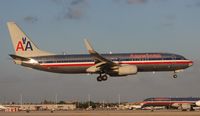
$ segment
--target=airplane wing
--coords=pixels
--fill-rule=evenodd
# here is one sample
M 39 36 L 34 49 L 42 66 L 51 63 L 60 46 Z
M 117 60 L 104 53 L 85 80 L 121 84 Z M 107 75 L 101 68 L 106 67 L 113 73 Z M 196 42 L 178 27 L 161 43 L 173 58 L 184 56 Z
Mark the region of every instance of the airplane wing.
M 95 61 L 95 67 L 98 67 L 101 71 L 107 69 L 109 69 L 115 66 L 119 66 L 120 65 L 110 60 L 105 58 L 93 49 L 93 48 L 90 43 L 87 39 L 84 40 L 85 44 L 86 48 L 87 48 L 88 52 L 92 57 Z

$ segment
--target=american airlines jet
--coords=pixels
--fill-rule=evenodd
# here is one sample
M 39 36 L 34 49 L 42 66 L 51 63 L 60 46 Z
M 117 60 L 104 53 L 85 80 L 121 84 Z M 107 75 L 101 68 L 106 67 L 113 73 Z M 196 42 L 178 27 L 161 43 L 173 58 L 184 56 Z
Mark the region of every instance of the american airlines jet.
M 181 71 L 193 65 L 192 61 L 187 59 L 180 55 L 168 53 L 120 53 L 104 54 L 100 54 L 94 50 L 89 41 L 85 39 L 85 45 L 89 54 L 54 55 L 55 54 L 40 50 L 23 31 L 19 28 L 15 22 L 8 22 L 7 24 L 8 28 L 11 38 L 15 53 L 10 55 L 15 63 L 23 66 L 28 67 L 39 70 L 57 73 L 75 74 L 88 73 L 95 74 L 99 74 L 96 81 L 103 81 L 107 80 L 109 76 L 112 77 L 117 77 L 137 74 L 139 72 L 170 71 L 174 72 L 173 78 L 178 78 L 176 73 Z

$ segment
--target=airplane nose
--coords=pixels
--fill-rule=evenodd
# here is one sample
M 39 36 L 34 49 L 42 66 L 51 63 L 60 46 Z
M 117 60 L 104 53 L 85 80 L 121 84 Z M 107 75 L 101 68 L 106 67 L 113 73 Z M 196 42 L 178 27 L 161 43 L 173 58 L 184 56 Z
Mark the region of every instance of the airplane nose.
M 188 65 L 189 67 L 193 65 L 193 61 L 190 61 Z

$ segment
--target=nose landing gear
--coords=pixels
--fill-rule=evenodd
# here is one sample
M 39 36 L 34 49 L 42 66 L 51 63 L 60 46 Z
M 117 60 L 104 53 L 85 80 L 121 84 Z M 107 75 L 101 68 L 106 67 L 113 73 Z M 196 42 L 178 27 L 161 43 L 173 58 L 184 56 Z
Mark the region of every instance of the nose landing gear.
M 174 73 L 173 78 L 177 78 L 178 77 L 176 73 L 175 75 Z

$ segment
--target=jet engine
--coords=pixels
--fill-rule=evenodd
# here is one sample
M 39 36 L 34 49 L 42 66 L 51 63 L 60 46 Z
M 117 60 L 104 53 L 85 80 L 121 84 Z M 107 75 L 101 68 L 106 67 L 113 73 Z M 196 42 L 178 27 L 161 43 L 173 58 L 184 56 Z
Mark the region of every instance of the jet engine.
M 121 76 L 132 75 L 137 73 L 137 66 L 133 65 L 123 65 L 114 70 L 108 75 L 112 76 Z

